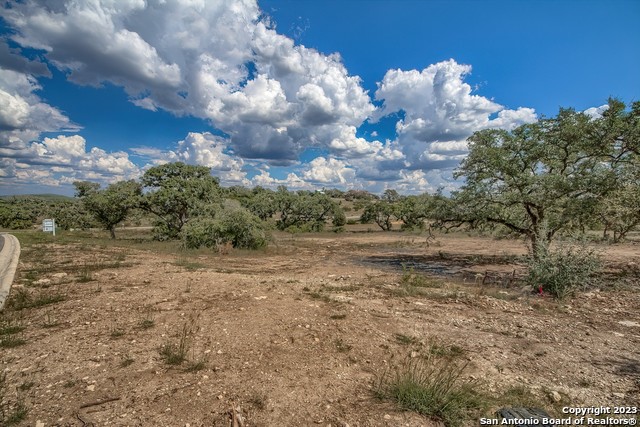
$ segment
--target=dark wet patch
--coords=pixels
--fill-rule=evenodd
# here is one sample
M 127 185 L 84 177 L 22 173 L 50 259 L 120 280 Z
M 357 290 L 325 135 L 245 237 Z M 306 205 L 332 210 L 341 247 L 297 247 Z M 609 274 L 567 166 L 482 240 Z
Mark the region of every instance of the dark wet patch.
M 433 256 L 395 254 L 391 256 L 372 256 L 361 259 L 361 263 L 367 265 L 374 265 L 380 267 L 387 267 L 399 271 L 411 270 L 419 272 L 442 276 L 451 276 L 461 274 L 464 268 L 471 266 L 467 263 L 452 263 L 449 261 L 439 260 Z
M 511 264 L 516 266 L 520 258 L 512 256 L 483 256 L 479 255 L 467 256 L 440 252 L 436 254 L 421 255 L 397 253 L 391 254 L 369 256 L 358 260 L 359 264 L 390 269 L 400 273 L 408 271 L 459 280 L 466 282 L 478 282 L 484 284 L 497 284 L 507 286 L 517 281 L 521 276 L 514 270 L 510 272 L 498 271 L 492 271 L 491 266 Z M 477 266 L 485 266 L 490 267 L 482 272 L 478 272 Z

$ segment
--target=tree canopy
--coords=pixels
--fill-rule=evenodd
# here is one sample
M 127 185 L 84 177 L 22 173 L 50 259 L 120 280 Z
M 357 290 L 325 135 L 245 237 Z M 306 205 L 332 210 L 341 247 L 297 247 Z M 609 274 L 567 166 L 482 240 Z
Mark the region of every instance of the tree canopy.
M 534 252 L 540 239 L 549 242 L 558 231 L 581 227 L 595 216 L 603 199 L 621 186 L 624 176 L 629 176 L 628 170 L 637 170 L 639 104 L 635 104 L 631 112 L 627 112 L 623 103 L 610 99 L 608 112 L 598 119 L 572 109 L 561 109 L 557 116 L 521 126 L 511 131 L 491 129 L 476 132 L 469 139 L 469 154 L 456 173 L 456 177 L 463 177 L 467 180 L 460 191 L 454 194 L 454 204 L 441 220 L 500 224 L 528 238 Z
M 132 210 L 139 206 L 141 194 L 141 187 L 139 183 L 130 179 L 129 181 L 122 181 L 111 184 L 105 189 L 100 189 L 100 184 L 84 181 L 75 182 L 76 192 L 76 196 L 81 199 L 85 208 L 95 219 L 99 224 L 109 231 L 112 239 L 116 239 L 115 228 L 120 222 L 124 221 Z
M 220 191 L 218 180 L 212 176 L 210 168 L 202 166 L 188 165 L 180 162 L 158 165 L 147 170 L 141 179 L 142 184 L 146 191 L 141 205 L 143 209 L 151 213 L 156 217 L 155 228 L 155 236 L 161 240 L 178 238 L 181 230 L 191 217 L 210 211 L 213 204 L 220 201 Z

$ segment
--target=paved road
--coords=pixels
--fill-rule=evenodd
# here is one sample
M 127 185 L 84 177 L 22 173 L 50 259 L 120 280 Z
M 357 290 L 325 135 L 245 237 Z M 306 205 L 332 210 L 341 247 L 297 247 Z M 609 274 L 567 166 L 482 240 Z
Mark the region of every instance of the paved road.
M 9 294 L 17 266 L 20 253 L 20 245 L 18 239 L 9 234 L 0 234 L 0 311 L 3 309 L 5 301 Z

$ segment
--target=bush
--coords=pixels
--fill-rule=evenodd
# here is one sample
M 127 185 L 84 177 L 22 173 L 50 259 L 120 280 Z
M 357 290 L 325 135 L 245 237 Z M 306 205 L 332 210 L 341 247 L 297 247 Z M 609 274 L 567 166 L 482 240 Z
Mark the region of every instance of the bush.
M 182 231 L 183 245 L 187 248 L 198 248 L 202 247 L 217 248 L 229 243 L 235 248 L 248 249 L 258 249 L 266 246 L 269 238 L 268 231 L 265 225 L 258 217 L 241 207 L 225 207 L 217 212 L 213 218 L 207 217 L 194 218 L 186 224 Z
M 401 408 L 414 411 L 426 416 L 442 421 L 446 427 L 454 427 L 459 426 L 479 415 L 486 406 L 487 398 L 479 392 L 481 385 L 474 381 L 463 378 L 463 373 L 467 365 L 450 358 L 431 357 L 412 359 L 383 374 L 378 383 L 375 392 L 378 397 L 395 401 Z
M 600 267 L 601 263 L 599 255 L 594 248 L 587 246 L 586 242 L 582 241 L 577 244 L 560 244 L 556 249 L 551 250 L 548 243 L 540 242 L 535 252 L 528 260 L 529 271 L 526 280 L 536 291 L 541 287 L 546 292 L 559 299 L 563 298 L 572 294 L 576 291 L 587 287 L 591 277 Z
M 334 227 L 342 227 L 346 224 L 347 220 L 345 215 L 344 210 L 339 207 L 334 211 L 333 219 L 332 217 L 332 223 Z

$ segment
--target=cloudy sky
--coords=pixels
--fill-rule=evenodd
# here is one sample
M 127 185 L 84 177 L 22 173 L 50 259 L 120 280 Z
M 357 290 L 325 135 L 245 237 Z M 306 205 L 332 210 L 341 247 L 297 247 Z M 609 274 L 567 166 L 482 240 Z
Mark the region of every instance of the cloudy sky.
M 561 106 L 585 110 L 603 105 L 610 95 L 628 102 L 640 99 L 640 1 L 558 1 L 267 0 L 28 0 L 3 2 L 0 11 L 0 194 L 45 193 L 73 194 L 72 181 L 89 180 L 105 183 L 139 177 L 147 167 L 174 160 L 208 166 L 223 184 L 268 187 L 366 189 L 377 193 L 391 187 L 408 194 L 457 187 L 451 173 L 467 153 L 466 138 L 478 130 L 494 127 L 509 129 L 544 116 L 554 116 Z

